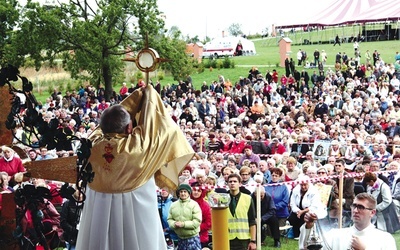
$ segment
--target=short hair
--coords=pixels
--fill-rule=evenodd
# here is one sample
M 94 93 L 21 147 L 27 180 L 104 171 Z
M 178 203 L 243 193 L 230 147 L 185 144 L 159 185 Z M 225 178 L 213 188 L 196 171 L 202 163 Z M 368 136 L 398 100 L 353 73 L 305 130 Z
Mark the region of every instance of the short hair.
M 368 201 L 370 206 L 372 206 L 369 208 L 375 209 L 377 204 L 377 201 L 376 200 L 372 195 L 365 192 L 361 193 L 360 193 L 356 195 L 355 199 L 360 200 L 366 200 Z
M 358 173 L 365 173 L 365 169 L 363 165 L 358 165 L 357 167 L 356 165 L 355 172 Z
M 283 174 L 283 170 L 280 168 L 275 167 L 275 168 L 270 169 L 271 174 L 275 173 L 279 175 L 281 177 Z
M 228 176 L 228 180 L 232 178 L 236 178 L 240 184 L 242 181 L 242 179 L 240 175 L 236 173 L 233 173 Z
M 259 167 L 258 163 L 254 161 L 252 161 L 248 164 L 251 165 L 256 165 L 257 169 Z
M 371 181 L 371 180 L 375 182 L 377 179 L 377 175 L 373 172 L 366 172 L 364 175 L 363 179 L 364 180 L 362 181 L 367 183 Z
M 100 128 L 102 129 L 103 133 L 125 133 L 126 126 L 128 125 L 131 120 L 129 113 L 126 110 L 122 105 L 117 104 L 110 107 L 104 110 L 101 117 L 100 122 Z
M 336 159 L 336 164 L 338 164 L 338 163 L 342 165 L 343 166 L 345 166 L 345 161 L 342 159 L 338 159 L 337 161 Z
M 287 159 L 287 163 L 290 163 L 297 164 L 297 160 L 293 157 L 291 156 Z
M 243 168 L 242 166 L 239 172 L 241 174 L 245 172 L 251 173 L 249 172 L 251 172 L 251 168 L 247 166 L 243 166 Z

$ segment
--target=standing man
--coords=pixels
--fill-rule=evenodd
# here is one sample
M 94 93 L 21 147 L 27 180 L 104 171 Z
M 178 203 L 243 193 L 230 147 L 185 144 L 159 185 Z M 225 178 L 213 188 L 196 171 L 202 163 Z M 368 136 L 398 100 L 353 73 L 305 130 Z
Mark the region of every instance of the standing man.
M 366 66 L 370 65 L 372 57 L 370 51 L 368 50 L 366 50 L 365 57 L 366 62 Z
M 345 170 L 345 163 L 343 159 L 338 159 L 335 164 L 335 169 L 336 173 L 334 174 L 338 175 L 341 173 L 345 176 L 343 180 L 343 199 L 345 199 L 345 204 L 343 204 L 343 209 L 348 210 L 350 210 L 350 207 L 353 202 L 355 194 L 354 193 L 354 178 L 352 177 L 347 177 L 348 173 Z M 339 180 L 338 178 L 334 178 L 338 187 L 339 187 Z
M 165 108 L 159 95 L 152 86 L 148 85 L 136 90 L 123 101 L 123 105 L 114 105 L 106 109 L 101 116 L 100 129 L 96 129 L 89 138 L 92 142 L 92 148 L 89 160 L 95 174 L 93 181 L 87 185 L 85 205 L 82 214 L 76 249 L 95 250 L 121 250 L 125 249 L 136 250 L 146 249 L 165 250 L 166 246 L 164 235 L 158 214 L 155 179 L 160 188 L 176 189 L 178 181 L 177 175 L 192 158 L 194 154 L 193 150 L 178 126 L 172 119 Z M 133 126 L 133 119 L 138 126 Z
M 231 201 L 229 205 L 228 224 L 229 230 L 230 250 L 256 250 L 256 229 L 255 210 L 253 202 L 251 196 L 240 192 L 241 181 L 241 177 L 237 174 L 233 174 L 229 175 L 228 179 L 230 198 L 231 196 Z
M 348 228 L 334 229 L 327 233 L 326 233 L 322 244 L 324 244 L 324 249 L 340 250 L 341 249 L 372 249 L 376 250 L 397 249 L 395 241 L 392 235 L 387 232 L 378 229 L 371 223 L 371 219 L 376 215 L 376 206 L 377 202 L 373 196 L 367 193 L 361 193 L 356 196 L 354 201 L 351 205 L 351 215 L 354 225 Z M 304 243 L 306 243 L 309 237 L 315 221 L 317 220 L 317 216 L 312 213 L 307 213 L 305 217 L 306 223 L 302 226 L 301 231 L 302 238 L 299 242 L 299 249 L 307 249 Z
M 316 50 L 315 48 L 314 55 L 314 66 L 317 67 L 320 61 L 320 53 L 317 48 Z
M 299 51 L 298 51 L 296 56 L 298 61 L 298 66 L 301 66 L 302 64 L 303 54 L 300 48 Z
M 336 46 L 334 45 L 339 44 L 340 47 L 341 45 L 340 39 L 338 35 L 338 33 L 335 38 L 335 41 L 333 46 Z

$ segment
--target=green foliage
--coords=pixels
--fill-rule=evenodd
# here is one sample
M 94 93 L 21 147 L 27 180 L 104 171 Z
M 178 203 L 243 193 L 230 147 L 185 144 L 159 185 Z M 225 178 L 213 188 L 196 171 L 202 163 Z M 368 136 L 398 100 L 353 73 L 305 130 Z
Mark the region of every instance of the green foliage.
M 17 23 L 19 18 L 20 5 L 19 7 L 18 1 L 12 0 L 2 0 L 0 8 L 0 21 L 1 19 L 0 26 L 0 65 L 4 65 L 6 63 L 13 63 L 18 62 L 19 64 L 15 64 L 16 66 L 20 65 L 20 60 L 17 60 L 17 50 L 15 46 L 13 46 L 13 42 L 15 38 L 13 30 L 17 27 Z
M 135 83 L 142 79 L 144 79 L 144 75 L 141 71 L 137 70 L 139 71 L 136 71 L 135 76 L 135 80 L 137 81 L 133 82 L 131 83 Z
M 59 84 L 61 85 L 57 85 L 57 91 L 61 92 L 62 94 L 64 91 L 64 86 L 65 88 L 64 84 Z
M 111 0 L 101 0 L 97 1 L 70 1 L 50 8 L 28 0 L 19 24 L 20 29 L 15 32 L 14 47 L 18 49 L 18 53 L 25 61 L 25 55 L 29 55 L 38 70 L 42 65 L 42 61 L 54 65 L 54 59 L 61 58 L 65 69 L 70 72 L 72 78 L 88 81 L 94 85 L 104 84 L 106 91 L 106 99 L 110 96 L 113 90 L 112 83 L 120 81 L 124 78 L 121 74 L 124 64 L 121 60 L 121 55 L 125 54 L 127 48 L 143 47 L 146 32 L 154 39 L 162 30 L 164 23 L 159 17 L 156 0 L 139 1 Z M 151 41 L 156 43 L 157 39 Z M 135 20 L 134 26 L 132 21 Z
M 230 57 L 225 57 L 223 60 L 222 65 L 223 63 L 223 68 L 233 68 L 231 65 L 233 61 L 233 60 L 230 59 Z
M 165 76 L 165 72 L 163 70 L 159 70 L 157 73 L 157 79 L 161 81 L 162 80 L 164 80 Z
M 71 83 L 72 82 L 68 82 L 66 87 L 66 91 L 67 91 L 71 92 L 73 89 Z
M 234 36 L 238 36 L 242 34 L 243 34 L 241 26 L 239 23 L 235 23 L 231 24 L 228 28 L 228 31 L 230 35 Z
M 222 60 L 216 60 L 216 68 L 219 69 L 223 68 L 224 64 L 223 64 Z
M 49 84 L 51 85 L 48 85 L 47 92 L 50 96 L 54 91 L 55 88 L 53 84 Z
M 199 64 L 197 68 L 197 72 L 199 73 L 203 73 L 205 69 L 204 64 Z

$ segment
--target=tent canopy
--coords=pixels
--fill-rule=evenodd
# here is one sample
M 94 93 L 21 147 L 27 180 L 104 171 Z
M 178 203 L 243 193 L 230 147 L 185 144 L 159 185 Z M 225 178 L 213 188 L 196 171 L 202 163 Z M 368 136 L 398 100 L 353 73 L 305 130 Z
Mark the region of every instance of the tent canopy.
M 328 7 L 317 14 L 311 17 L 306 18 L 299 22 L 295 23 L 279 24 L 275 27 L 280 29 L 284 28 L 292 28 L 310 26 L 332 26 L 344 24 L 374 22 L 383 21 L 400 20 L 400 5 L 398 1 L 388 0 L 337 0 Z

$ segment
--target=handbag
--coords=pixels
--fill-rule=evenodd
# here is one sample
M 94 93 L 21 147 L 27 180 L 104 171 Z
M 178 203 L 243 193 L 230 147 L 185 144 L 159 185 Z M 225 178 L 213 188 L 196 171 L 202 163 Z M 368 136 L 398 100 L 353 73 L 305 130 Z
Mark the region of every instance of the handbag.
M 386 231 L 392 234 L 399 230 L 400 230 L 400 224 L 398 216 L 397 218 L 396 206 L 392 200 L 391 204 L 387 207 L 381 211 L 383 215 L 385 221 L 386 227 Z M 377 204 L 381 203 L 383 199 L 382 196 L 382 183 L 380 186 L 380 192 L 377 198 Z

